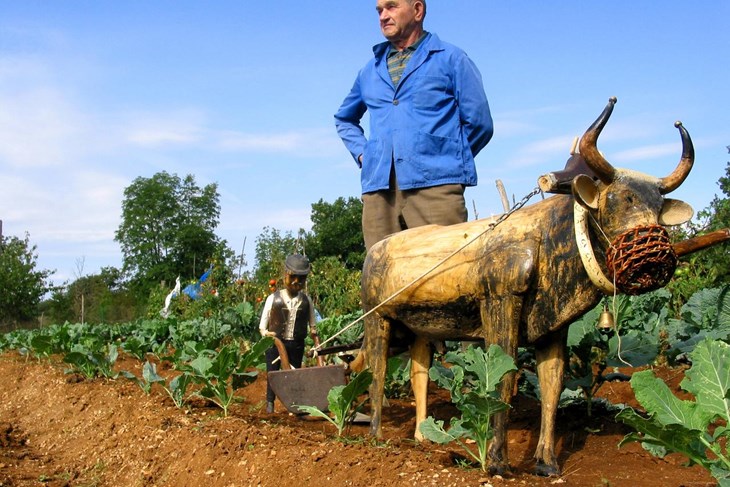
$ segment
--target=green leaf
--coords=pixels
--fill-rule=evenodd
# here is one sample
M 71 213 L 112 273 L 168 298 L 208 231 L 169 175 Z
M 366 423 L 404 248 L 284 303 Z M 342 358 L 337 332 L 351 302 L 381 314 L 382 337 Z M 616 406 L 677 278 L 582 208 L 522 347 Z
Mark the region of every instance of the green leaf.
M 677 424 L 691 430 L 705 431 L 714 414 L 709 413 L 692 401 L 684 401 L 677 398 L 663 381 L 655 377 L 651 369 L 633 374 L 631 381 L 631 385 L 639 402 L 658 423 L 666 425 Z
M 161 382 L 165 382 L 164 378 L 158 375 L 156 368 L 156 364 L 146 361 L 144 365 L 143 364 L 142 375 L 143 379 L 149 383 Z
M 508 355 L 498 345 L 491 345 L 488 350 L 485 359 L 484 366 L 480 364 L 474 368 L 483 368 L 483 375 L 479 374 L 481 381 L 481 377 L 485 377 L 486 391 L 489 392 L 494 391 L 501 382 L 503 376 L 509 372 L 518 370 L 513 359 Z
M 710 472 L 713 477 L 718 481 L 718 487 L 730 487 L 730 470 L 724 468 L 719 464 L 710 466 Z
M 462 407 L 466 408 L 467 407 L 471 408 L 471 414 L 468 416 L 484 418 L 482 419 L 487 422 L 488 418 L 499 412 L 507 410 L 510 406 L 496 397 L 490 396 L 481 396 L 470 392 L 466 397 L 463 404 L 457 404 L 457 408 Z
M 461 417 L 452 418 L 449 430 L 445 430 L 443 421 L 436 421 L 429 416 L 419 427 L 420 432 L 429 440 L 439 443 L 447 443 L 451 441 L 457 441 L 470 457 L 479 463 L 482 469 L 486 470 L 488 441 L 492 438 L 491 418 L 494 414 L 506 410 L 509 406 L 498 398 L 497 388 L 504 375 L 516 369 L 513 359 L 509 356 L 498 345 L 492 345 L 486 350 L 472 346 L 462 352 L 448 352 L 444 359 L 450 363 L 452 367 L 446 367 L 438 363 L 433 364 L 428 375 L 441 386 L 447 388 L 451 394 L 452 401 L 461 413 Z M 476 454 L 464 443 L 460 441 L 461 437 L 474 440 L 478 453 Z
M 340 410 L 344 417 L 349 411 L 351 405 L 355 403 L 356 399 L 361 395 L 366 392 L 372 381 L 372 373 L 368 368 L 366 370 L 356 375 L 354 379 L 340 389 L 341 386 L 335 386 L 328 395 L 328 402 L 331 409 L 333 405 Z M 338 389 L 338 394 L 334 395 L 332 391 Z
M 705 448 L 699 440 L 703 433 L 696 430 L 691 430 L 679 424 L 664 425 L 654 418 L 645 418 L 639 415 L 631 408 L 625 408 L 617 415 L 617 419 L 637 430 L 640 434 L 630 433 L 619 443 L 619 447 L 631 442 L 644 442 L 655 445 L 663 446 L 675 452 L 682 453 L 694 462 L 702 464 L 705 453 Z
M 225 346 L 213 357 L 209 374 L 211 375 L 220 381 L 226 381 L 233 373 L 238 364 L 240 354 L 237 343 L 232 343 Z
M 210 371 L 213 364 L 211 359 L 204 355 L 200 355 L 192 361 L 191 361 L 189 365 L 197 375 L 201 378 L 208 378 L 210 375 Z
M 273 345 L 274 341 L 272 337 L 263 337 L 253 345 L 251 349 L 246 352 L 242 355 L 236 372 L 239 374 L 245 373 L 250 368 L 254 367 L 259 362 L 265 351 Z
M 444 421 L 440 420 L 434 420 L 434 418 L 429 416 L 420 424 L 419 429 L 425 438 L 433 442 L 440 444 L 445 444 L 457 439 L 458 437 L 451 434 L 444 429 Z
M 429 378 L 438 384 L 438 386 L 448 390 L 453 394 L 454 390 L 460 388 L 463 383 L 463 370 L 459 365 L 454 365 L 451 367 L 445 367 L 441 362 L 435 362 L 429 370 Z M 447 353 L 446 360 L 449 356 Z
M 705 340 L 699 344 L 690 355 L 693 365 L 685 374 L 685 378 L 680 385 L 686 391 L 694 394 L 700 407 L 709 414 L 722 417 L 726 422 L 730 422 L 730 378 L 730 345 L 720 341 Z
M 327 397 L 328 401 L 328 408 L 334 419 L 314 406 L 295 405 L 299 410 L 316 416 L 325 418 L 337 427 L 340 436 L 348 423 L 352 420 L 355 414 L 360 408 L 362 404 L 358 405 L 355 404 L 358 397 L 366 392 L 372 380 L 372 373 L 368 368 L 366 370 L 358 374 L 346 385 L 340 385 L 332 387 L 328 393 Z
M 170 381 L 169 387 L 165 389 L 173 401 L 176 407 L 180 408 L 184 405 L 186 398 L 186 393 L 189 386 L 192 382 L 192 378 L 188 373 L 184 373 L 177 376 Z
M 642 366 L 652 363 L 656 358 L 659 346 L 657 334 L 636 330 L 631 330 L 620 336 L 613 336 L 609 341 L 609 350 L 606 364 L 610 367 L 625 366 L 624 360 L 636 368 Z
M 51 336 L 41 335 L 36 335 L 31 338 L 30 343 L 31 347 L 36 355 L 43 356 L 48 356 L 53 353 L 53 342 Z
M 730 286 L 726 286 L 720 290 L 718 305 L 718 312 L 717 316 L 716 327 L 730 330 Z
M 315 417 L 320 417 L 326 419 L 336 426 L 338 424 L 326 413 L 314 406 L 308 405 L 294 405 L 300 412 L 308 414 Z

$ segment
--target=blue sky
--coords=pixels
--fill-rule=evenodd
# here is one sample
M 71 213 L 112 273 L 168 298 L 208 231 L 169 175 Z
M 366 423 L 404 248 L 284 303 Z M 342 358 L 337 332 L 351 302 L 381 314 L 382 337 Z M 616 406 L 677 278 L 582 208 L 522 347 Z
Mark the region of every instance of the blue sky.
M 268 1 L 256 2 L 0 0 L 0 215 L 5 236 L 29 234 L 39 253 L 39 267 L 56 270 L 56 282 L 99 271 L 100 266 L 121 266 L 121 251 L 113 238 L 120 221 L 123 190 L 138 176 L 149 177 L 162 170 L 182 176 L 193 174 L 200 185 L 218 182 L 222 209 L 218 233 L 239 253 L 245 237 L 247 259 L 252 263 L 255 240 L 265 225 L 284 231 L 308 228 L 312 202 L 360 195 L 359 171 L 335 133 L 333 115 L 381 36 L 373 0 Z M 613 95 L 619 99 L 598 146 L 612 164 L 664 177 L 677 165 L 682 147 L 673 121 L 681 120 L 692 135 L 697 153 L 695 167 L 684 185 L 672 194 L 701 210 L 720 192 L 716 182 L 724 174 L 730 142 L 730 70 L 728 66 L 730 2 L 722 1 L 542 1 L 430 0 L 425 28 L 465 50 L 481 70 L 495 123 L 495 137 L 477 158 L 479 185 L 466 191 L 471 218 L 488 216 L 502 211 L 494 180 L 501 178 L 509 194 L 518 200 L 536 186 L 539 175 L 563 167 L 573 138 L 583 133 Z

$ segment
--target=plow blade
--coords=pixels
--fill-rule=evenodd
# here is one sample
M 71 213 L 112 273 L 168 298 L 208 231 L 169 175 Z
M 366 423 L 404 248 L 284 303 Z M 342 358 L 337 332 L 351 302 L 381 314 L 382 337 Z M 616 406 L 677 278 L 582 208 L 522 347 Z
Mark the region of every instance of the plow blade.
M 328 366 L 310 367 L 295 369 L 272 371 L 268 373 L 269 384 L 276 395 L 289 412 L 296 414 L 302 414 L 297 405 L 313 406 L 323 411 L 328 411 L 327 395 L 332 387 L 346 384 L 345 369 L 337 364 Z

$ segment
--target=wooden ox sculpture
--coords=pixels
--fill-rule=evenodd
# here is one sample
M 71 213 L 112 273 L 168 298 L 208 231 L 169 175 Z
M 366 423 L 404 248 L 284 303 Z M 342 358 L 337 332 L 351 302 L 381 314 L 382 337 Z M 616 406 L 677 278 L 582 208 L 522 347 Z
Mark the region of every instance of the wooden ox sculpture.
M 662 226 L 680 224 L 692 217 L 692 208 L 685 203 L 663 197 L 681 185 L 693 166 L 694 152 L 688 132 L 677 122 L 684 150 L 678 168 L 661 179 L 610 165 L 599 152 L 595 144 L 617 101 L 612 97 L 603 112 L 581 138 L 580 155 L 595 176 L 572 175 L 571 194 L 559 194 L 522 209 L 495 226 L 495 219 L 484 219 L 446 227 L 431 225 L 399 232 L 371 247 L 363 268 L 362 295 L 365 317 L 364 355 L 374 375 L 370 391 L 371 411 L 371 434 L 380 436 L 387 352 L 393 341 L 403 340 L 410 346 L 412 362 L 411 378 L 416 402 L 416 439 L 422 439 L 418 427 L 426 417 L 428 370 L 432 357 L 431 342 L 446 340 L 482 340 L 498 344 L 514 358 L 519 344 L 535 347 L 542 400 L 541 428 L 536 451 L 536 474 L 557 475 L 559 470 L 554 450 L 556 409 L 563 386 L 567 326 L 597 304 L 604 293 L 622 292 L 636 294 L 663 286 L 673 274 L 678 259 Z M 509 472 L 506 436 L 507 412 L 494 417 L 494 436 L 489 453 L 491 474 Z M 510 403 L 516 375 L 505 376 L 501 392 L 502 401 Z M 468 241 L 474 241 L 457 252 Z

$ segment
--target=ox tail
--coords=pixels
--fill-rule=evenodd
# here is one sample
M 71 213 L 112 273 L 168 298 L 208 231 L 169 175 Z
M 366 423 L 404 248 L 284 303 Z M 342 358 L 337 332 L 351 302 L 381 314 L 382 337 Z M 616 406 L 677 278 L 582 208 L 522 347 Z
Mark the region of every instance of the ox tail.
M 362 347 L 353 361 L 349 363 L 347 368 L 347 372 L 352 372 L 359 373 L 367 368 L 367 355 L 364 347 Z

